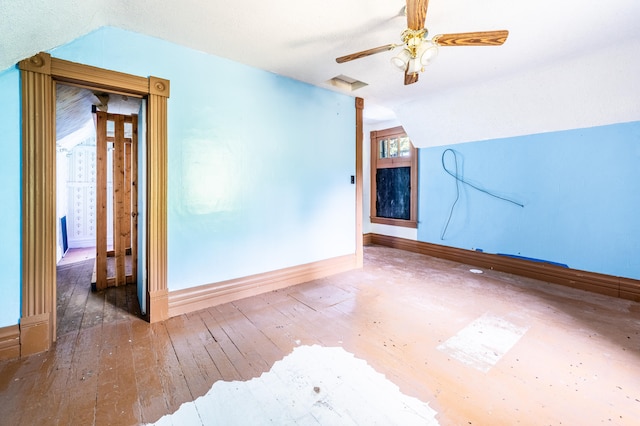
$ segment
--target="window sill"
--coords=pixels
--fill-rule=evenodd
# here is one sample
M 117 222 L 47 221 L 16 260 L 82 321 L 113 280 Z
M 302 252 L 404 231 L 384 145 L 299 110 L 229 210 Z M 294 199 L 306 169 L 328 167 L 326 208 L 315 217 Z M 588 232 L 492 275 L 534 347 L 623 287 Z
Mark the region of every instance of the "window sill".
M 409 220 L 397 219 L 377 217 L 370 217 L 371 223 L 384 224 L 386 225 L 399 226 L 411 228 L 417 228 L 417 220 Z

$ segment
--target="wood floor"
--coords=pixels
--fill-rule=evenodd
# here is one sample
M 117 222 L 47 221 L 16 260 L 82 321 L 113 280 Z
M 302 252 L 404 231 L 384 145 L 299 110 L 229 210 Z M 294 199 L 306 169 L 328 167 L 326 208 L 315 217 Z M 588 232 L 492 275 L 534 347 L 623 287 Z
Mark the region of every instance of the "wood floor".
M 81 264 L 78 273 L 61 271 L 61 279 L 75 284 L 59 284 L 59 329 L 58 341 L 49 352 L 0 363 L 0 425 L 122 425 L 152 422 L 206 393 L 216 381 L 247 380 L 259 376 L 300 345 L 338 346 L 364 360 L 398 386 L 404 394 L 420 399 L 438 412 L 437 419 L 441 425 L 547 425 L 638 424 L 640 404 L 640 304 L 553 285 L 493 271 L 472 274 L 469 266 L 373 245 L 365 248 L 365 268 L 181 316 L 150 325 L 139 318 L 135 308 L 135 290 L 128 286 L 93 294 L 84 286 L 90 275 L 88 264 Z M 481 366 L 464 361 L 464 348 L 454 352 L 452 341 L 462 342 L 471 330 L 483 334 L 479 320 L 489 318 L 520 331 L 502 353 L 489 354 L 490 362 Z M 83 313 L 68 308 L 77 304 L 82 297 L 87 298 Z
M 80 260 L 74 263 L 62 263 L 57 266 L 57 334 L 61 336 L 106 323 L 111 323 L 117 320 L 125 320 L 131 315 L 140 317 L 140 312 L 135 285 L 129 285 L 122 287 L 112 287 L 99 292 L 90 292 L 91 278 L 95 263 L 94 257 L 86 260 Z

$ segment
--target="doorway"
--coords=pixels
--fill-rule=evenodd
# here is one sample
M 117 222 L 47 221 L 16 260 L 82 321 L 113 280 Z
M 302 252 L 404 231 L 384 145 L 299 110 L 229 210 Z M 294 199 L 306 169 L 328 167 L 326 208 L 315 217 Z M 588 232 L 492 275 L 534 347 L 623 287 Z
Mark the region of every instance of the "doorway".
M 144 285 L 144 277 L 138 278 L 138 248 L 139 244 L 137 231 L 138 211 L 138 195 L 144 198 L 144 188 L 138 192 L 138 181 L 144 182 L 138 175 L 138 159 L 145 154 L 139 151 L 138 135 L 145 135 L 143 121 L 138 126 L 138 116 L 145 116 L 145 101 L 139 97 L 119 94 L 59 83 L 56 86 L 56 171 L 57 255 L 56 279 L 57 325 L 59 335 L 125 315 L 139 316 L 145 311 L 143 291 L 137 291 L 136 285 Z M 133 288 L 109 291 L 108 294 L 90 294 L 89 290 L 105 292 L 106 288 L 126 285 Z M 139 173 L 145 172 L 143 163 Z
M 168 318 L 166 205 L 167 155 L 167 100 L 169 96 L 169 81 L 155 77 L 145 78 L 61 60 L 42 52 L 18 63 L 21 75 L 23 173 L 22 198 L 23 211 L 22 228 L 22 273 L 20 333 L 21 356 L 48 350 L 56 338 L 56 235 L 55 128 L 55 83 L 78 85 L 92 89 L 143 97 L 147 99 L 147 126 L 145 163 L 149 165 L 146 174 L 146 243 L 141 253 L 145 254 L 144 268 L 147 272 L 147 287 L 142 296 L 147 302 L 147 318 L 151 323 Z

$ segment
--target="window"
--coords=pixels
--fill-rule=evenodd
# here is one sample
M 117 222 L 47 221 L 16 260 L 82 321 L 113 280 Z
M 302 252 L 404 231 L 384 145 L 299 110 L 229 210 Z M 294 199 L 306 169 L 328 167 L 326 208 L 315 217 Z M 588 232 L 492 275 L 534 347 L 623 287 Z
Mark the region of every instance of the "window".
M 417 151 L 401 126 L 394 128 L 371 132 L 371 222 L 376 223 L 417 228 Z

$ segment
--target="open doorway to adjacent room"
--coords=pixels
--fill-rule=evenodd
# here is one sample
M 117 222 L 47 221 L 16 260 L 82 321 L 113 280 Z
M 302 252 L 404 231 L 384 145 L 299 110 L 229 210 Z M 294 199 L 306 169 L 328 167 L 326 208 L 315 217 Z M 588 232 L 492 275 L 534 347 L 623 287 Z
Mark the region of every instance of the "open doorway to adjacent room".
M 138 118 L 144 116 L 145 103 L 141 97 L 112 93 L 64 84 L 56 84 L 56 208 L 57 230 L 56 246 L 57 300 L 57 326 L 59 335 L 129 315 L 141 316 L 136 287 L 138 255 L 138 209 L 139 141 Z M 144 125 L 140 129 L 144 134 Z

